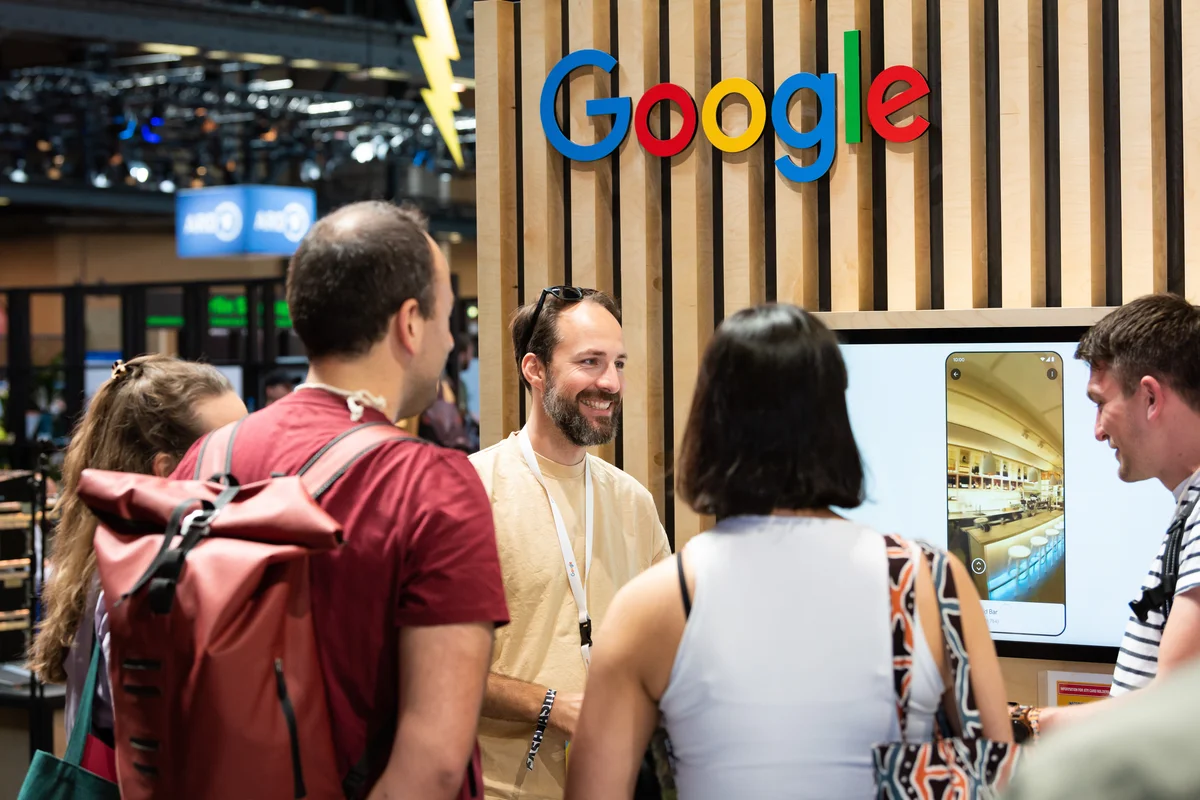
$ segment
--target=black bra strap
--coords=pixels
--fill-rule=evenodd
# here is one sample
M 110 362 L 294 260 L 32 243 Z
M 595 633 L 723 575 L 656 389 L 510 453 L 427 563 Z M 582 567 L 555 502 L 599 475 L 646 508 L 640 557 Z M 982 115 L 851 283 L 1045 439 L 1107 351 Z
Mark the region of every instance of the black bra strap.
M 685 577 L 681 554 L 676 554 L 676 559 L 679 581 L 686 618 L 690 617 L 691 605 L 691 601 Z

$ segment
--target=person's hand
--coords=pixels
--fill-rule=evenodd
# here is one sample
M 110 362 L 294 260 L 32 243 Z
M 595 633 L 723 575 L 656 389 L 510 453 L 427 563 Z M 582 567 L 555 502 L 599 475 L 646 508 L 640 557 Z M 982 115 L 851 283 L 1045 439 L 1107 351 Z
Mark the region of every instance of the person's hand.
M 548 722 L 548 726 L 563 734 L 567 740 L 572 739 L 578 721 L 583 699 L 583 693 L 560 693 L 556 695 Z

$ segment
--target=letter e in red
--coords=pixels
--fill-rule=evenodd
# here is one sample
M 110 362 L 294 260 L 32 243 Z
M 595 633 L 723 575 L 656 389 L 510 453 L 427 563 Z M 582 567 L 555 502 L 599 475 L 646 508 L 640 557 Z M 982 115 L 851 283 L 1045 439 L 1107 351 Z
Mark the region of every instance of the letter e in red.
M 900 143 L 911 142 L 925 133 L 929 127 L 929 120 L 919 115 L 902 127 L 891 123 L 887 117 L 930 93 L 930 88 L 924 76 L 912 66 L 896 65 L 883 70 L 872 83 L 868 93 L 867 112 L 872 126 L 878 134 L 888 141 Z M 909 88 L 884 101 L 885 93 L 892 84 L 899 82 L 907 83 Z

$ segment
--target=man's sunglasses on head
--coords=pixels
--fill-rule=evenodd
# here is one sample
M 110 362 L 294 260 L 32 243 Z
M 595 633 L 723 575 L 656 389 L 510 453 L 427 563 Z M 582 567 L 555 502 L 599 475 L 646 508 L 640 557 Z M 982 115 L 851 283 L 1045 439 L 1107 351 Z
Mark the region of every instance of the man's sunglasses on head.
M 559 285 L 560 286 L 547 287 L 542 290 L 536 307 L 531 318 L 529 328 L 522 349 L 522 355 L 529 352 L 528 348 L 532 340 L 538 320 L 543 308 L 547 295 L 552 295 L 562 301 L 567 302 L 579 302 L 595 290 L 578 287 Z

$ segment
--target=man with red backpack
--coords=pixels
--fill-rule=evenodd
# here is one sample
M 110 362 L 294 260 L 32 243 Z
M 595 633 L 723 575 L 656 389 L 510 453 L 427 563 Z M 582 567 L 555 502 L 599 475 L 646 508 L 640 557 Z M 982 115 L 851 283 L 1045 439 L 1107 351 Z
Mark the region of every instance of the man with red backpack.
M 196 444 L 172 476 L 198 488 L 220 474 L 228 488 L 201 510 L 213 531 L 253 528 L 250 511 L 261 495 L 299 474 L 324 513 L 341 527 L 342 543 L 309 556 L 306 592 L 315 638 L 315 660 L 323 681 L 336 777 L 331 780 L 323 758 L 302 762 L 320 731 L 311 729 L 289 691 L 297 680 L 280 657 L 274 663 L 276 684 L 247 698 L 245 719 L 259 713 L 290 733 L 292 760 L 275 797 L 322 797 L 331 785 L 350 797 L 444 799 L 481 793 L 474 742 L 495 627 L 508 621 L 489 500 L 465 454 L 421 441 L 394 428 L 395 419 L 420 413 L 432 400 L 453 341 L 449 326 L 453 300 L 448 266 L 417 214 L 383 202 L 348 205 L 316 223 L 291 259 L 286 295 L 295 331 L 307 349 L 311 367 L 306 381 L 287 397 Z M 221 540 L 200 538 L 178 580 L 176 606 L 188 606 L 188 582 L 206 579 L 203 555 L 220 553 Z M 128 684 L 158 661 L 120 653 L 116 684 Z M 234 627 L 204 643 L 205 654 L 214 661 L 249 635 Z M 278 584 L 268 563 L 255 572 L 252 597 L 239 599 L 243 608 Z M 147 581 L 150 595 L 177 577 L 160 567 Z M 278 525 L 304 510 L 294 502 L 279 504 Z M 116 586 L 134 597 L 128 616 L 149 619 L 154 613 L 137 611 L 138 590 Z M 203 611 L 185 625 L 195 638 L 207 624 Z M 154 753 L 144 754 L 135 738 L 128 758 L 152 762 Z M 137 697 L 124 700 L 135 716 L 149 700 Z M 173 518 L 168 533 L 178 529 L 186 547 L 188 526 Z M 108 503 L 114 512 L 138 504 L 135 498 Z M 124 747 L 120 721 L 122 699 L 117 697 L 118 748 Z M 240 719 L 221 719 L 233 737 Z M 202 747 L 183 757 L 203 763 Z M 115 584 L 117 570 L 109 568 L 105 586 Z M 236 509 L 239 493 L 252 496 Z

